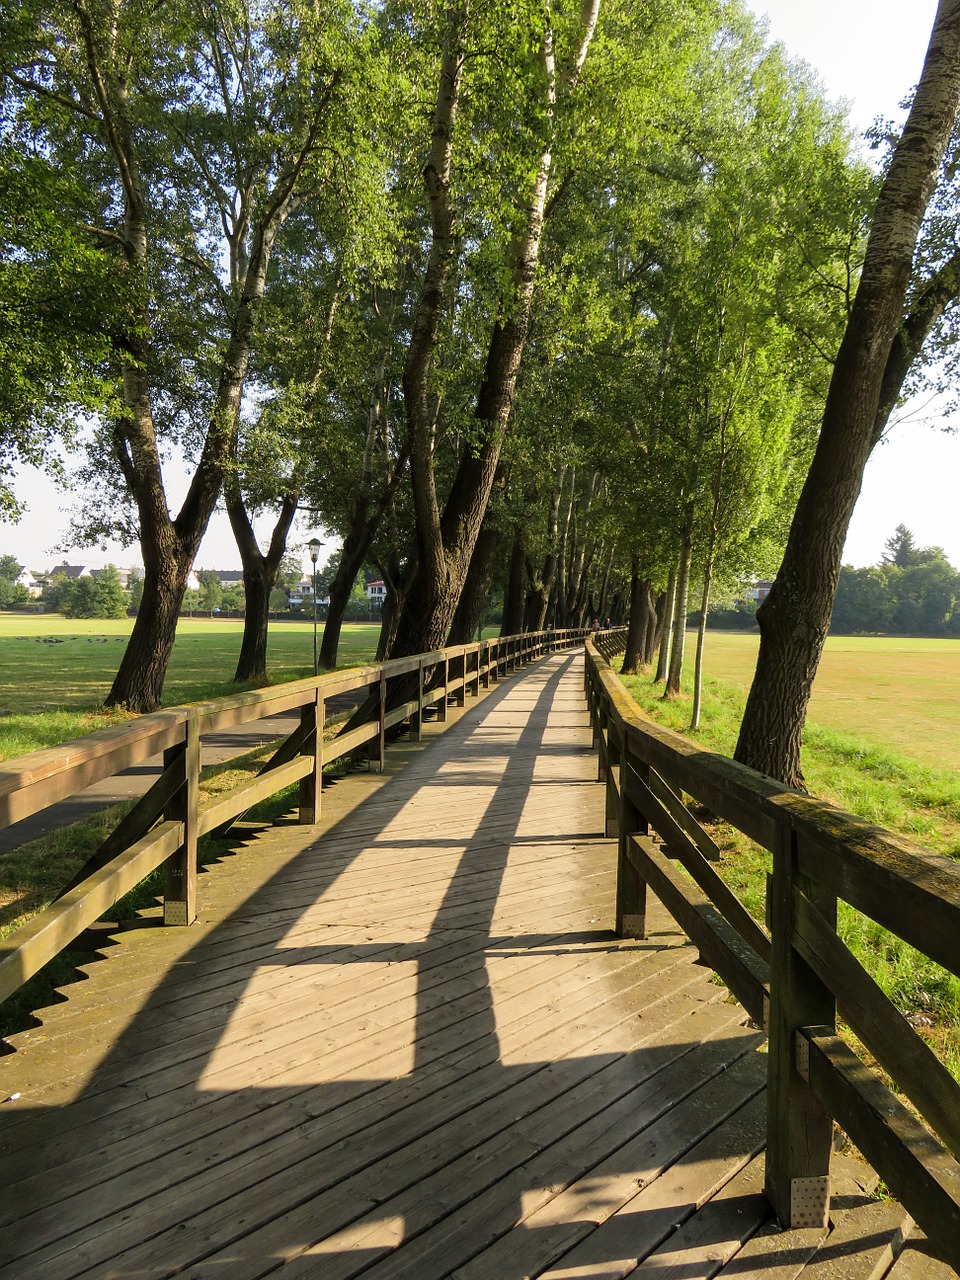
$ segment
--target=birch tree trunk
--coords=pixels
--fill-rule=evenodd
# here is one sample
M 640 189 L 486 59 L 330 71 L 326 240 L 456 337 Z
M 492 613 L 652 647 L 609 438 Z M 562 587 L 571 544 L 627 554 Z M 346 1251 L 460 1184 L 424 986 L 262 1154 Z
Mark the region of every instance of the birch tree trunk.
M 865 464 L 878 437 L 878 423 L 891 409 L 890 380 L 903 365 L 902 346 L 910 324 L 904 310 L 920 228 L 960 106 L 960 0 L 940 0 L 925 63 L 912 107 L 880 192 L 867 245 L 862 274 L 832 375 L 818 444 L 793 520 L 784 559 L 772 589 L 758 611 L 760 651 L 734 758 L 791 786 L 804 788 L 800 759 L 801 736 L 812 687 L 828 629 L 847 529 L 860 490 Z

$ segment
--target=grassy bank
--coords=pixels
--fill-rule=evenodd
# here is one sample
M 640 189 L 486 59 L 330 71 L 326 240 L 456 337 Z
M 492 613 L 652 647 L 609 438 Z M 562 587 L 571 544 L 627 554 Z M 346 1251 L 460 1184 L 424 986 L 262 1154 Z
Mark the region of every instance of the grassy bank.
M 810 792 L 879 825 L 903 834 L 934 851 L 960 858 L 960 781 L 954 769 L 939 769 L 850 734 L 813 722 L 807 725 L 801 762 Z M 960 980 L 872 922 L 841 903 L 840 928 L 842 936 L 881 987 L 925 1037 L 953 1073 L 960 1079 Z M 717 822 L 711 830 L 723 850 L 722 875 L 758 919 L 763 919 L 766 875 L 770 868 L 770 856 L 727 824 Z M 701 728 L 689 736 L 728 756 L 734 751 L 746 691 L 727 681 L 707 679 Z M 649 717 L 679 732 L 689 733 L 690 703 L 688 696 L 666 703 L 648 676 L 624 677 L 624 684 Z
M 830 636 L 813 687 L 810 717 L 822 730 L 834 730 L 937 769 L 952 769 L 960 777 L 960 641 L 943 639 Z M 712 678 L 745 695 L 754 674 L 759 635 L 718 632 L 707 632 L 705 668 Z
M 0 761 L 62 742 L 124 719 L 124 713 L 106 712 L 101 705 L 110 688 L 132 626 L 132 621 L 72 620 L 54 616 L 0 614 Z M 163 705 L 171 706 L 229 694 L 241 688 L 230 679 L 237 663 L 243 622 L 205 619 L 181 619 L 164 690 Z M 310 621 L 271 624 L 268 649 L 268 674 L 271 682 L 305 677 L 312 673 L 313 633 Z M 342 666 L 373 661 L 380 625 L 346 624 L 339 649 Z

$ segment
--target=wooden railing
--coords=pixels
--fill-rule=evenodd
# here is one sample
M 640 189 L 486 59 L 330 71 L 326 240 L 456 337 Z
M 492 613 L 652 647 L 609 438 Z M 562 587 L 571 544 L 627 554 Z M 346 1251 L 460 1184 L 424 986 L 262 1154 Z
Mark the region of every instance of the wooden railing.
M 468 692 L 476 693 L 520 666 L 555 650 L 582 643 L 587 631 L 569 630 L 525 634 L 452 647 L 389 662 L 334 672 L 253 692 L 165 710 L 0 765 L 0 829 L 42 811 L 85 788 L 163 752 L 163 772 L 136 803 L 60 897 L 0 944 L 0 1002 L 8 997 L 156 868 L 164 866 L 164 923 L 187 926 L 196 917 L 197 840 L 206 833 L 222 834 L 252 805 L 299 781 L 299 821 L 315 824 L 321 809 L 321 773 L 326 764 L 362 751 L 382 769 L 390 730 L 407 721 L 419 741 L 425 710 L 435 706 L 439 720 L 445 721 L 450 697 L 462 706 Z M 299 708 L 300 726 L 281 743 L 255 779 L 222 795 L 200 802 L 201 740 L 204 735 Z M 369 689 L 376 707 L 372 719 L 324 743 L 325 705 L 334 695 Z
M 855 958 L 837 934 L 837 901 L 841 899 L 954 974 L 960 974 L 960 865 L 765 777 L 647 720 L 607 662 L 624 645 L 624 633 L 608 633 L 587 642 L 586 688 L 606 797 L 607 835 L 618 837 L 617 933 L 642 938 L 648 884 L 768 1037 L 768 1117 L 766 1191 L 782 1226 L 824 1226 L 829 1212 L 830 1170 L 834 1119 L 850 1137 L 951 1267 L 960 1273 L 960 1086 Z M 738 829 L 772 854 L 765 929 L 754 919 L 716 871 L 719 851 L 684 803 L 684 794 Z M 922 1122 L 882 1081 L 878 1072 L 836 1035 L 837 1010 L 863 1046 L 922 1117 Z

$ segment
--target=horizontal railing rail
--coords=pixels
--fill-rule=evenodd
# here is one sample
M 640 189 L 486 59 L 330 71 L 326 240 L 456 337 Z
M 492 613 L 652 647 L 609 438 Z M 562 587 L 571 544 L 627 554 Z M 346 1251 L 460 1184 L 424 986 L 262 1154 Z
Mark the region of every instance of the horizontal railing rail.
M 622 936 L 644 936 L 647 885 L 653 890 L 769 1038 L 766 1191 L 781 1224 L 793 1227 L 824 1226 L 828 1220 L 834 1120 L 847 1133 L 949 1264 L 960 1273 L 960 1085 L 855 958 L 837 933 L 837 903 L 843 900 L 954 974 L 960 975 L 960 866 L 816 799 L 793 790 L 647 720 L 608 662 L 624 647 L 624 633 L 608 633 L 588 641 L 585 681 L 601 777 L 606 786 L 606 832 L 618 838 L 617 932 Z M 747 835 L 773 855 L 767 890 L 766 928 L 756 921 L 716 871 L 717 847 L 684 803 L 684 795 Z M 917 1118 L 870 1065 L 836 1035 L 837 1012 L 921 1117 Z
M 0 1002 L 6 999 L 152 872 L 164 867 L 163 906 L 165 924 L 188 925 L 196 917 L 197 841 L 208 832 L 222 836 L 252 805 L 298 782 L 298 821 L 313 824 L 320 815 L 322 770 L 332 762 L 362 752 L 382 770 L 391 729 L 407 721 L 420 741 L 424 716 L 432 709 L 445 722 L 450 698 L 458 704 L 523 665 L 556 650 L 581 644 L 588 633 L 584 628 L 522 634 L 449 647 L 437 651 L 321 675 L 242 694 L 160 711 L 0 765 L 0 829 L 45 810 L 67 797 L 163 752 L 163 769 L 159 778 L 134 804 L 88 862 L 53 902 L 0 943 Z M 281 742 L 255 778 L 219 796 L 201 799 L 202 736 L 280 713 L 300 710 L 300 724 Z M 367 689 L 372 695 L 370 718 L 324 742 L 326 701 L 337 695 Z

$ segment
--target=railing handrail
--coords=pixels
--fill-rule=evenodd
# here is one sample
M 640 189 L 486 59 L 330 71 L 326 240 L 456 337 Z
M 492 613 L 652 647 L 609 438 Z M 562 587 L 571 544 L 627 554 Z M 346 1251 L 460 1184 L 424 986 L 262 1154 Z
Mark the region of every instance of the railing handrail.
M 409 719 L 421 738 L 423 712 L 434 706 L 445 721 L 447 700 L 452 694 L 462 706 L 469 687 L 477 692 L 521 664 L 558 649 L 581 643 L 588 632 L 582 628 L 526 633 L 471 642 L 408 657 L 326 673 L 257 690 L 169 708 L 0 764 L 0 829 L 42 811 L 98 781 L 163 752 L 164 770 L 59 898 L 0 943 L 0 1002 L 11 994 L 141 880 L 161 865 L 165 866 L 164 919 L 167 924 L 190 924 L 196 915 L 197 839 L 205 833 L 226 830 L 249 806 L 299 780 L 299 821 L 314 824 L 320 811 L 320 780 L 324 765 L 364 748 L 382 769 L 388 731 Z M 300 727 L 283 742 L 255 779 L 202 804 L 199 795 L 201 734 L 293 709 L 300 709 Z M 370 722 L 343 731 L 329 743 L 322 741 L 326 699 L 344 691 L 380 685 L 379 704 Z M 388 682 L 406 676 L 417 677 L 407 699 L 397 706 L 388 705 Z
M 834 1116 L 951 1264 L 960 1271 L 960 1086 L 862 968 L 836 933 L 836 900 L 843 899 L 954 973 L 960 975 L 960 866 L 828 804 L 783 786 L 648 720 L 608 664 L 618 643 L 587 643 L 585 683 L 607 796 L 607 835 L 619 835 L 617 932 L 643 937 L 648 881 L 769 1037 L 767 1191 L 783 1226 L 823 1225 L 829 1209 L 829 1169 Z M 692 819 L 678 824 L 677 793 L 686 793 L 773 853 L 773 871 L 767 893 L 768 936 L 752 919 L 703 856 L 701 847 L 686 834 Z M 837 1006 L 852 1029 L 943 1141 L 939 1143 L 834 1032 Z M 669 859 L 679 860 L 698 886 L 677 875 Z M 664 846 L 649 838 L 654 827 Z

